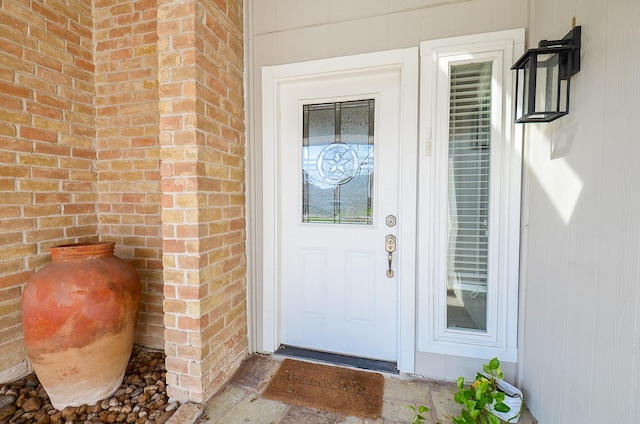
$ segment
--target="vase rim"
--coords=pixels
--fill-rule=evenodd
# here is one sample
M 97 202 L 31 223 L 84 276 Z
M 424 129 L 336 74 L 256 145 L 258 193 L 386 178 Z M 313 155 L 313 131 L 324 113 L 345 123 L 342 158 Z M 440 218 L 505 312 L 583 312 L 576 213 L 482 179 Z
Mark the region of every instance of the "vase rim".
M 91 241 L 87 242 L 84 242 L 72 243 L 57 245 L 50 248 L 71 248 L 75 247 L 92 246 L 109 244 L 111 245 L 115 245 L 115 242 L 111 241 Z
M 99 257 L 112 256 L 114 252 L 115 241 L 96 241 L 94 242 L 83 242 L 66 244 L 54 246 L 49 248 L 51 254 L 52 260 L 58 262 L 62 261 L 79 260 L 98 258 Z

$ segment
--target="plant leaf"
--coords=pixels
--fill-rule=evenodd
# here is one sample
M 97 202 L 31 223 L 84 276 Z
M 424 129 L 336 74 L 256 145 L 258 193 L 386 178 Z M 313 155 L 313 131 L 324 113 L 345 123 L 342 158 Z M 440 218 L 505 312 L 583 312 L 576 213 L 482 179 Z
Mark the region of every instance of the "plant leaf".
M 495 357 L 489 361 L 489 366 L 491 370 L 495 370 L 499 369 L 500 365 L 500 363 L 497 357 Z
M 474 420 L 473 418 L 468 411 L 464 410 L 462 410 L 461 414 L 464 419 L 468 422 L 472 422 L 472 424 Z
M 458 377 L 457 380 L 457 385 L 458 389 L 462 389 L 464 385 L 464 381 L 465 381 L 464 377 Z
M 493 406 L 496 411 L 501 412 L 509 412 L 511 408 L 507 405 L 504 403 L 500 402 L 498 403 L 497 403 Z
M 474 409 L 475 405 L 475 401 L 474 401 L 470 399 L 464 399 L 463 407 L 467 410 L 469 411 Z
M 420 413 L 424 413 L 429 411 L 430 409 L 427 407 L 423 405 L 420 405 L 418 408 L 418 412 Z
M 489 381 L 485 380 L 483 381 L 482 381 L 477 389 L 476 394 L 477 398 L 481 398 L 482 396 L 483 395 L 489 393 L 490 389 L 489 385 Z
M 488 416 L 490 424 L 500 424 L 500 420 L 494 415 L 492 415 L 492 414 Z

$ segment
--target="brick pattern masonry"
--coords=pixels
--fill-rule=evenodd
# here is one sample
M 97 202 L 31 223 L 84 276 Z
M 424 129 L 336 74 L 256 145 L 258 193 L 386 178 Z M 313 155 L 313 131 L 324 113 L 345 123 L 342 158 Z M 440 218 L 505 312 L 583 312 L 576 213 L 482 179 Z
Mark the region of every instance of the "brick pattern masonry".
M 20 294 L 30 275 L 49 261 L 48 247 L 56 244 L 99 239 L 117 242 L 116 255 L 131 261 L 140 272 L 143 290 L 137 337 L 139 344 L 166 349 L 168 394 L 181 401 L 203 401 L 212 395 L 237 367 L 247 352 L 246 302 L 244 117 L 242 0 L 43 1 L 3 0 L 0 4 L 0 270 L 0 380 L 9 381 L 28 369 L 20 321 Z

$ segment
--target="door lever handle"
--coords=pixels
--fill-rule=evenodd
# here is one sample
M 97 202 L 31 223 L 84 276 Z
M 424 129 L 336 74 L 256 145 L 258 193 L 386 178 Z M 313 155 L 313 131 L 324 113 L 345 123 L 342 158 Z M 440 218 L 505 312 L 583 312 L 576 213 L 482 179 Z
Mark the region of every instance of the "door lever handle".
M 388 268 L 386 272 L 386 276 L 389 278 L 393 278 L 394 276 L 394 272 L 392 268 L 392 258 L 393 254 L 394 253 L 390 252 L 388 254 Z
M 393 234 L 388 234 L 385 238 L 385 249 L 388 253 L 388 268 L 385 275 L 389 278 L 394 278 L 394 272 L 392 266 L 393 257 L 393 253 L 396 249 L 396 238 Z

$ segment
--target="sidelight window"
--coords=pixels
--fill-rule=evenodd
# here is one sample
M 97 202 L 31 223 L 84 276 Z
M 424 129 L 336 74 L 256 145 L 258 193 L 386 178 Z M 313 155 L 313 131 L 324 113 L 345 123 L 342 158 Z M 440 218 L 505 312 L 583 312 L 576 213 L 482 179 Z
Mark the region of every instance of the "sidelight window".
M 509 67 L 515 56 L 515 40 L 522 38 L 522 32 L 516 30 L 421 43 L 421 154 L 419 160 L 419 350 L 426 352 L 484 358 L 497 356 L 506 361 L 516 360 L 517 328 L 521 150 L 521 133 L 516 133 L 511 115 L 513 83 Z

